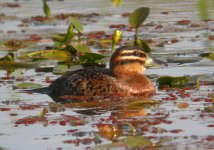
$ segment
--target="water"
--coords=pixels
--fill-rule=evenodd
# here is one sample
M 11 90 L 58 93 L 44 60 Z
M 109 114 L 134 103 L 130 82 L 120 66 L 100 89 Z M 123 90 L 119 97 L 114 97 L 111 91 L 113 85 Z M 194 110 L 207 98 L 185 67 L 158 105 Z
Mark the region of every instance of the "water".
M 54 103 L 48 95 L 19 93 L 17 90 L 13 90 L 13 86 L 20 82 L 17 79 L 29 82 L 34 82 L 46 86 L 45 78 L 48 77 L 53 80 L 60 76 L 50 73 L 39 73 L 32 69 L 18 69 L 12 73 L 13 78 L 5 80 L 6 70 L 0 70 L 0 75 L 1 79 L 0 88 L 1 93 L 0 100 L 0 108 L 9 108 L 8 111 L 0 111 L 1 130 L 0 131 L 0 146 L 4 149 L 84 149 L 107 149 L 110 147 L 121 149 L 128 147 L 132 148 L 133 143 L 129 141 L 124 146 L 123 139 L 137 135 L 147 138 L 155 145 L 163 145 L 155 148 L 158 149 L 214 149 L 213 138 L 214 133 L 213 126 L 213 113 L 204 112 L 204 108 L 212 105 L 210 98 L 213 102 L 213 84 L 204 86 L 202 85 L 200 90 L 189 90 L 190 97 L 185 97 L 177 91 L 159 91 L 150 99 L 160 102 L 160 104 L 144 109 L 152 114 L 123 119 L 118 118 L 117 122 L 112 124 L 124 130 L 122 134 L 118 136 L 117 142 L 106 137 L 110 132 L 104 134 L 98 129 L 97 125 L 103 123 L 110 126 L 113 121 L 105 121 L 113 113 L 124 111 L 119 109 L 95 110 L 96 115 L 90 115 L 78 113 L 81 110 L 87 110 L 87 108 L 56 106 L 63 109 L 54 112 L 52 106 Z M 174 0 L 161 1 L 151 0 L 140 0 L 124 1 L 120 7 L 116 7 L 112 6 L 111 1 L 93 0 L 89 1 L 84 0 L 74 1 L 65 0 L 61 1 L 47 1 L 52 10 L 52 14 L 65 13 L 85 13 L 83 14 L 97 13 L 101 15 L 97 17 L 91 18 L 94 22 L 83 19 L 84 25 L 84 33 L 95 31 L 104 31 L 111 34 L 115 30 L 108 27 L 112 24 L 128 24 L 128 18 L 120 15 L 126 12 L 130 12 L 138 7 L 143 6 L 151 8 L 151 12 L 145 23 L 145 27 L 140 28 L 139 37 L 146 39 L 152 39 L 154 42 L 150 44 L 153 56 L 161 60 L 166 61 L 169 59 L 187 58 L 199 60 L 191 63 L 177 63 L 169 61 L 169 67 L 163 68 L 153 68 L 146 71 L 146 75 L 157 76 L 165 75 L 176 76 L 190 75 L 199 76 L 202 82 L 206 82 L 213 83 L 214 63 L 208 59 L 199 57 L 198 54 L 205 52 L 213 52 L 214 48 L 214 42 L 207 38 L 213 34 L 214 24 L 213 20 L 208 22 L 201 21 L 199 14 L 197 1 L 193 0 L 186 0 L 182 1 Z M 12 0 L 2 0 L 0 4 L 0 13 L 4 13 L 7 17 L 0 20 L 0 40 L 15 39 L 24 39 L 28 38 L 30 34 L 37 34 L 43 37 L 42 41 L 36 44 L 32 49 L 39 49 L 44 46 L 53 44 L 50 38 L 54 33 L 66 31 L 68 23 L 66 20 L 54 20 L 53 22 L 42 24 L 30 23 L 25 27 L 20 27 L 21 19 L 25 19 L 37 15 L 43 15 L 41 1 L 23 0 L 15 1 L 22 7 L 16 8 L 3 7 L 2 4 L 6 2 L 15 2 Z M 48 121 L 39 122 L 26 126 L 21 124 L 16 126 L 15 122 L 19 119 L 31 116 L 39 116 L 44 109 L 48 109 L 48 113 L 44 115 Z M 63 115 L 68 115 L 80 118 L 84 123 L 81 125 L 73 125 L 71 119 L 68 124 L 63 124 Z M 175 25 L 179 20 L 190 20 L 193 25 L 199 25 L 194 27 L 186 25 Z M 214 18 L 214 12 L 212 0 L 206 0 L 210 4 L 208 10 L 210 19 Z M 124 129 L 125 122 L 131 124 L 137 130 L 136 134 Z M 123 41 L 133 37 L 134 32 L 123 31 Z M 163 98 L 170 97 L 168 93 L 173 93 L 177 99 L 171 101 L 163 100 Z M 181 103 L 187 103 L 189 106 L 183 110 L 177 106 Z M 22 106 L 28 106 L 31 105 L 38 105 L 38 107 L 30 109 L 22 109 Z M 1 48 L 0 55 L 2 58 L 7 52 Z M 162 118 L 172 123 L 165 123 L 157 118 Z M 178 43 L 169 43 L 173 39 L 178 39 Z M 48 65 L 54 66 L 56 62 L 47 62 Z M 152 147 L 141 144 L 140 146 L 148 149 Z M 20 50 L 15 52 L 16 57 L 20 54 Z M 155 28 L 161 24 L 163 28 L 157 29 Z M 162 46 L 157 46 L 162 42 L 167 42 Z M 69 130 L 77 130 L 72 133 L 66 132 Z M 155 125 L 150 122 L 162 122 Z M 93 140 L 90 142 L 85 142 L 88 138 Z M 15 31 L 15 33 L 8 33 L 8 31 Z M 145 125 L 149 130 L 143 129 Z M 195 98 L 201 98 L 196 102 Z M 95 51 L 98 49 L 91 47 Z

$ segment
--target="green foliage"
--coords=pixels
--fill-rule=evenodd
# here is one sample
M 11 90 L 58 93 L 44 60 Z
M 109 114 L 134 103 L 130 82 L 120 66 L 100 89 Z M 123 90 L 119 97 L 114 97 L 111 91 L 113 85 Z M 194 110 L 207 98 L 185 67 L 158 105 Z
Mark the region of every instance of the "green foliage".
M 100 54 L 91 53 L 91 51 L 89 47 L 85 44 L 81 43 L 80 39 L 80 35 L 83 31 L 83 27 L 79 20 L 76 19 L 72 17 L 69 18 L 70 22 L 70 23 L 66 34 L 59 34 L 55 36 L 54 35 L 53 41 L 54 39 L 56 48 L 60 49 L 59 52 L 59 54 L 66 52 L 68 52 L 71 54 L 70 57 L 71 58 L 72 56 L 76 58 L 71 61 L 64 63 L 68 65 L 72 65 L 76 64 L 76 65 L 80 64 L 84 66 L 98 66 L 101 64 L 97 62 L 97 61 L 102 59 L 104 56 Z M 75 36 L 74 29 L 78 32 L 79 37 L 79 41 L 72 41 L 73 37 Z M 115 39 L 115 43 L 117 43 L 119 40 L 120 39 Z M 54 57 L 48 56 L 49 58 L 49 59 Z M 69 57 L 64 56 L 64 58 L 66 58 L 67 59 Z M 103 64 L 100 65 L 103 66 Z M 64 50 L 66 51 L 61 51 Z
M 137 9 L 129 16 L 129 24 L 136 29 L 139 28 L 141 24 L 145 21 L 149 14 L 150 10 L 150 8 L 146 7 L 141 7 Z
M 69 52 L 60 50 L 39 50 L 41 51 L 37 51 L 32 53 L 27 54 L 26 57 L 30 57 L 29 58 L 34 60 L 38 59 L 42 59 L 57 60 L 64 60 L 62 61 L 70 60 L 71 58 L 71 56 Z
M 42 86 L 42 85 L 30 82 L 23 82 L 21 83 L 20 83 L 16 85 L 15 84 L 15 88 L 22 89 L 32 89 L 41 88 Z
M 14 61 L 14 54 L 12 53 L 8 53 L 8 54 L 1 58 L 0 57 L 0 61 Z
M 134 42 L 135 47 L 136 46 L 138 46 L 143 49 L 145 53 L 150 53 L 151 51 L 151 50 L 149 46 L 144 40 L 138 39 Z
M 71 17 L 70 16 L 70 21 L 73 26 L 78 32 L 82 33 L 83 31 L 83 27 L 80 21 L 75 18 Z
M 100 55 L 102 54 L 90 53 L 85 53 L 85 54 L 79 57 L 81 61 L 86 61 L 87 62 L 94 63 L 96 61 L 101 59 L 105 57 L 106 56 Z
M 43 0 L 43 10 L 45 14 L 46 17 L 50 17 L 51 16 L 51 12 L 50 8 L 47 3 L 46 0 Z
M 143 149 L 145 147 L 152 146 L 152 142 L 150 141 L 151 140 L 142 136 L 130 136 L 126 138 L 125 137 L 124 142 L 127 146 L 128 144 L 128 147 L 135 149 Z
M 137 9 L 133 12 L 132 13 L 129 17 L 129 24 L 133 27 L 135 28 L 135 41 L 139 40 L 138 39 L 138 29 L 146 19 L 148 17 L 150 10 L 150 8 L 146 7 L 141 7 Z
M 71 23 L 68 27 L 67 32 L 65 39 L 65 43 L 68 44 L 69 44 L 72 38 L 74 37 L 73 26 Z
M 202 20 L 207 20 L 208 18 L 208 11 L 207 7 L 208 9 L 207 0 L 198 0 L 198 2 L 199 14 Z
M 116 50 L 115 49 L 116 43 L 117 45 L 121 37 L 122 33 L 120 30 L 115 30 L 112 38 L 112 51 Z
M 123 2 L 123 0 L 112 0 L 113 7 L 114 6 L 119 7 L 119 5 L 120 7 Z
M 77 52 L 80 52 L 87 53 L 91 52 L 90 48 L 85 44 L 81 43 L 76 43 L 78 44 L 74 44 L 73 46 Z
M 194 77 L 186 76 L 177 77 L 167 76 L 163 76 L 157 79 L 158 87 L 160 89 L 165 88 L 163 87 L 178 88 L 182 88 L 190 86 L 195 86 L 197 88 L 201 87 L 200 86 L 200 82 L 198 78 L 196 80 Z
M 204 57 L 209 59 L 213 61 L 214 61 L 214 53 L 203 53 L 199 55 L 202 57 Z

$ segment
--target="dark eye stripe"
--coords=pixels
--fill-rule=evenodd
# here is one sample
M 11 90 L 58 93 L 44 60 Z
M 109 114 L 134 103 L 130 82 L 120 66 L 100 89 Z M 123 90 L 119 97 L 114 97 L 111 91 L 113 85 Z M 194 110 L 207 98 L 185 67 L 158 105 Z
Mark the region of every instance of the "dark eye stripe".
M 144 63 L 145 65 L 145 61 L 144 60 L 134 59 L 124 59 L 126 60 L 122 60 L 115 62 L 115 64 L 120 65 L 125 65 L 131 63 L 139 63 L 143 65 Z
M 131 56 L 142 57 L 146 57 L 146 54 L 141 52 L 134 52 L 130 53 L 121 53 L 120 56 Z

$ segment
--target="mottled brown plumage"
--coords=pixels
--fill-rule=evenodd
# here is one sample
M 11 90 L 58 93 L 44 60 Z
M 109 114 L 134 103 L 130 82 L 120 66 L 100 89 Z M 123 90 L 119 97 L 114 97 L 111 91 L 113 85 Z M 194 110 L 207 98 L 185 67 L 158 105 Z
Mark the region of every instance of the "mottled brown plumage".
M 110 69 L 96 68 L 88 68 L 70 72 L 65 75 L 60 77 L 53 82 L 49 87 L 49 95 L 53 97 L 58 97 L 66 95 L 79 96 L 102 96 L 106 97 L 110 95 L 118 94 L 123 95 L 131 95 L 148 96 L 154 94 L 154 87 L 150 80 L 142 74 L 145 69 L 145 64 L 147 60 L 147 54 L 144 53 L 143 50 L 137 47 L 119 47 L 114 53 L 111 58 L 110 63 Z

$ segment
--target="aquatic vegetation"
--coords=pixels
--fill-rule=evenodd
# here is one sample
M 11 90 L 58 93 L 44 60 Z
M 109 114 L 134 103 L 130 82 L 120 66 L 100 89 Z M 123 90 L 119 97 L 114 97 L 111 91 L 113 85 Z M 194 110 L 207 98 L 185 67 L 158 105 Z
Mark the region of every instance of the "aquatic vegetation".
M 190 86 L 197 88 L 197 89 L 200 88 L 200 82 L 199 78 L 195 77 L 188 76 L 176 77 L 166 76 L 162 76 L 157 79 L 158 87 L 160 89 L 168 87 L 173 88 L 177 88 L 192 87 Z
M 46 1 L 47 0 L 43 0 L 43 10 L 45 14 L 46 17 L 50 17 L 51 15 L 51 10 Z
M 148 16 L 150 12 L 150 8 L 146 7 L 141 7 L 135 10 L 135 11 L 130 14 L 129 19 L 129 24 L 133 27 L 135 28 L 135 35 L 134 37 L 136 42 L 138 39 L 138 29 L 146 19 Z
M 112 38 L 112 51 L 116 50 L 115 49 L 116 43 L 117 45 L 122 35 L 122 32 L 119 30 L 115 30 Z
M 164 5 L 156 1 L 148 1 L 144 2 L 115 0 L 110 2 L 97 2 L 96 5 L 87 2 L 83 5 L 74 1 L 66 1 L 60 0 L 54 1 L 46 0 L 46 4 L 51 4 L 50 16 L 42 15 L 43 1 L 17 1 L 10 3 L 4 0 L 0 4 L 1 11 L 0 16 L 0 88 L 1 92 L 0 105 L 1 128 L 0 137 L 0 149 L 131 149 L 212 149 L 214 145 L 213 126 L 214 86 L 213 75 L 213 38 L 213 4 L 210 0 L 182 2 L 168 1 Z M 77 101 L 68 103 L 56 103 L 50 98 L 43 94 L 23 93 L 23 89 L 30 89 L 47 86 L 59 76 L 69 71 L 87 67 L 105 67 L 111 54 L 111 50 L 118 45 L 138 45 L 147 51 L 152 56 L 168 63 L 168 67 L 160 68 L 156 67 L 147 70 L 148 77 L 157 85 L 156 94 L 147 100 L 137 97 L 131 97 L 123 98 L 119 95 L 115 95 L 109 98 L 99 97 L 93 101 L 87 101 L 87 97 L 80 97 L 64 96 L 68 100 L 76 97 Z M 146 8 L 134 17 L 135 22 L 132 26 L 128 21 L 132 14 L 133 9 L 140 6 L 149 7 L 153 14 L 148 18 L 149 12 Z M 113 34 L 119 29 L 123 36 L 119 38 Z M 199 6 L 200 2 L 204 5 L 203 10 Z M 28 7 L 31 3 L 36 4 L 32 7 Z M 106 9 L 102 7 L 107 5 L 111 5 Z M 206 13 L 203 18 L 202 11 Z M 112 7 L 113 2 L 117 7 Z M 20 145 L 24 140 L 25 144 Z M 115 37 L 121 40 L 114 39 Z

